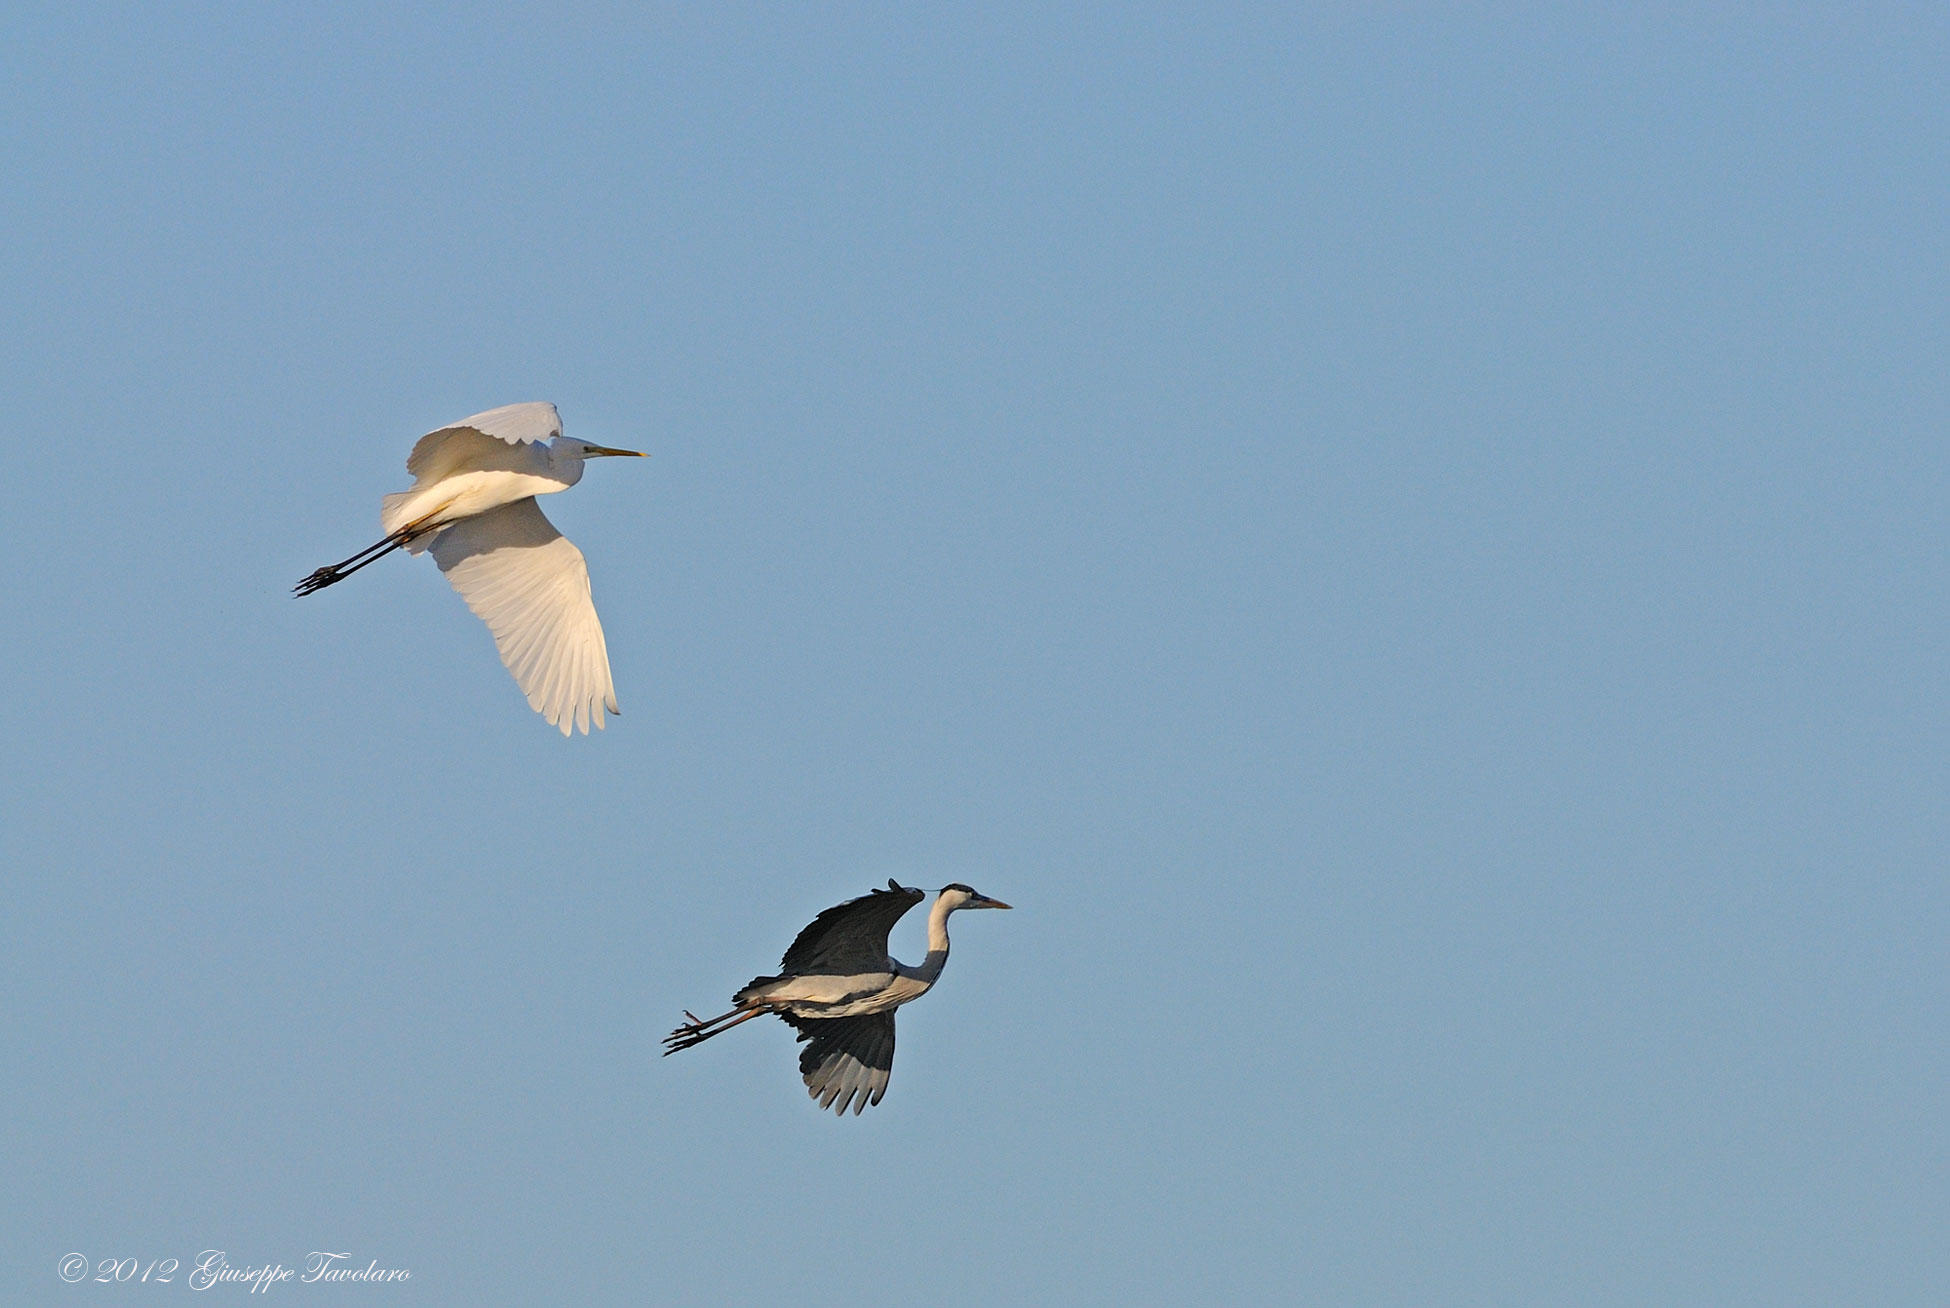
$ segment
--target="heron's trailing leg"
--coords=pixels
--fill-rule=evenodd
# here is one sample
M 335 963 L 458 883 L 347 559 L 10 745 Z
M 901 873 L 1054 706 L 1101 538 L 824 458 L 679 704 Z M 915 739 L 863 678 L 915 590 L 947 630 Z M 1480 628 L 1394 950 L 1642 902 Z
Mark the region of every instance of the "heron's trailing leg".
M 406 545 L 429 530 L 426 518 L 405 527 L 343 561 L 317 569 L 294 586 L 294 594 L 301 596 L 308 595 L 342 580 L 387 554 Z
M 665 1055 L 696 1045 L 739 1024 L 772 1011 L 768 1004 L 744 1009 L 738 1009 L 708 1020 L 699 1020 L 686 1009 L 685 1016 L 691 1020 L 677 1029 L 664 1039 L 666 1046 Z

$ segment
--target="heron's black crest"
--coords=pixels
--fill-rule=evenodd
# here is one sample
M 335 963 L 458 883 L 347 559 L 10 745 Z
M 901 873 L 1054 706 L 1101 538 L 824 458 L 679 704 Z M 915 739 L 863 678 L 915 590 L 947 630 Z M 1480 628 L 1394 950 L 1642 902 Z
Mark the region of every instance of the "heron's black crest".
M 942 893 L 952 890 L 958 890 L 970 896 L 975 896 L 979 894 L 971 887 L 963 883 L 952 883 L 944 887 Z

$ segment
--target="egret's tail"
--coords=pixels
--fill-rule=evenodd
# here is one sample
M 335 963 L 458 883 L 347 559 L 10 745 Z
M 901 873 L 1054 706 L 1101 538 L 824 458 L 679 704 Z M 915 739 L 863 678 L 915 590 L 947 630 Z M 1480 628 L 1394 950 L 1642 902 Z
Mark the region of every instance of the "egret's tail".
M 414 502 L 421 498 L 417 491 L 410 491 L 382 495 L 382 528 L 388 537 L 393 536 L 414 523 L 416 519 L 428 516 L 427 510 Z M 403 547 L 411 554 L 423 553 L 431 542 L 432 532 L 410 539 Z

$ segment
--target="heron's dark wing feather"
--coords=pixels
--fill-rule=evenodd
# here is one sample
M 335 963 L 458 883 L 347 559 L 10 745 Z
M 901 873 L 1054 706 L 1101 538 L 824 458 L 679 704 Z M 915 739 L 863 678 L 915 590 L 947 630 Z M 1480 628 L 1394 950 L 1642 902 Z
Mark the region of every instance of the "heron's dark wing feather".
M 869 1104 L 879 1104 L 889 1082 L 895 1043 L 895 1018 L 892 1009 L 882 1013 L 827 1019 L 810 1019 L 781 1014 L 799 1032 L 798 1039 L 807 1044 L 800 1057 L 800 1069 L 809 1093 L 823 1109 L 829 1107 L 842 1116 L 850 1105 L 857 1116 Z
M 888 958 L 888 936 L 895 922 L 926 895 L 916 888 L 878 890 L 823 911 L 798 936 L 783 957 L 781 967 L 784 975 L 851 975 L 885 971 Z

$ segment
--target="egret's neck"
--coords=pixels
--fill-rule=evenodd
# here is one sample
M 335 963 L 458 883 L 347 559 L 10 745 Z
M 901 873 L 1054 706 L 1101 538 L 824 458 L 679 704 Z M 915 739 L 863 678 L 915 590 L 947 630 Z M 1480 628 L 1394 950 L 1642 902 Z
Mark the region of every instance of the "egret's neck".
M 552 444 L 548 447 L 550 474 L 563 482 L 565 487 L 573 486 L 579 482 L 584 472 L 585 459 L 579 447 L 565 448 Z
M 953 909 L 944 896 L 937 899 L 931 911 L 928 922 L 928 952 L 925 959 L 914 971 L 917 978 L 931 984 L 939 977 L 947 960 L 950 944 L 946 926 L 947 919 Z

